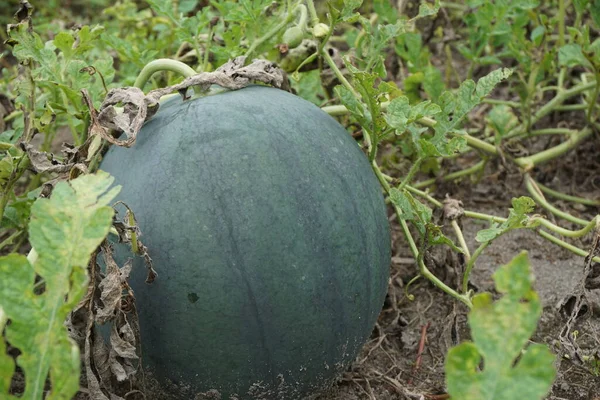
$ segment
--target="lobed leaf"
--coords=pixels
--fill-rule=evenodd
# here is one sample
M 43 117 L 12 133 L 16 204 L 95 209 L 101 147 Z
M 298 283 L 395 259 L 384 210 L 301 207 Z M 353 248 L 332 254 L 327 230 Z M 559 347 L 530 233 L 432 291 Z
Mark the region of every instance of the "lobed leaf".
M 30 241 L 33 248 L 30 260 L 22 255 L 11 255 L 0 258 L 0 307 L 12 323 L 5 328 L 5 336 L 8 343 L 19 349 L 20 354 L 16 359 L 25 376 L 25 391 L 21 397 L 29 399 L 69 399 L 78 391 L 80 363 L 78 346 L 70 339 L 63 324 L 68 314 L 83 296 L 87 289 L 87 266 L 91 254 L 108 234 L 114 212 L 112 208 L 107 205 L 119 191 L 120 187 L 110 188 L 114 179 L 102 171 L 92 175 L 84 175 L 68 183 L 62 182 L 58 183 L 49 199 L 39 198 L 31 208 L 31 221 L 29 227 Z M 46 379 L 50 380 L 50 393 L 45 396 Z M 1 368 L 8 368 L 2 363 Z
M 522 197 L 512 199 L 512 203 L 513 207 L 509 209 L 509 215 L 506 221 L 501 224 L 493 223 L 491 228 L 484 229 L 479 231 L 476 236 L 476 240 L 481 243 L 490 241 L 503 234 L 511 230 L 520 228 L 531 227 L 532 224 L 527 214 L 533 211 L 536 203 L 530 198 L 526 196 L 520 196 Z
M 508 264 L 500 268 L 494 275 L 497 291 L 505 295 L 494 303 L 489 293 L 477 294 L 473 299 L 473 308 L 469 314 L 469 320 L 473 341 L 463 343 L 451 349 L 448 354 L 445 367 L 448 393 L 456 400 L 540 400 L 548 393 L 557 371 L 553 367 L 554 357 L 546 346 L 538 344 L 529 345 L 524 349 L 529 339 L 534 332 L 542 312 L 542 306 L 537 294 L 532 288 L 533 279 L 526 251 L 522 252 Z M 483 359 L 483 367 L 480 366 Z
M 582 66 L 592 68 L 592 65 L 588 59 L 584 56 L 582 48 L 579 44 L 572 43 L 561 47 L 558 52 L 559 60 L 559 64 L 567 67 Z
M 441 154 L 445 154 L 452 149 L 447 147 L 449 141 L 447 134 L 456 130 L 458 126 L 465 116 L 487 96 L 488 96 L 498 83 L 506 79 L 512 74 L 512 70 L 505 68 L 501 68 L 493 71 L 481 79 L 476 83 L 471 80 L 464 81 L 455 93 L 448 91 L 444 92 L 440 97 L 439 104 L 441 108 L 441 112 L 435 116 L 436 124 L 434 128 L 435 134 L 431 141 Z

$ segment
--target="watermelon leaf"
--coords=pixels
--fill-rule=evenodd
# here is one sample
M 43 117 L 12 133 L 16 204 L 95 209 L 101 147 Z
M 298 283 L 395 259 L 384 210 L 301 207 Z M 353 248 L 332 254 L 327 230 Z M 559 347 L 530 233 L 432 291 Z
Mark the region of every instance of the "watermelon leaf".
M 491 227 L 479 231 L 476 236 L 476 240 L 481 243 L 490 241 L 511 230 L 528 227 L 533 227 L 540 222 L 532 222 L 527 214 L 533 211 L 536 203 L 530 198 L 526 196 L 520 196 L 522 197 L 512 199 L 512 203 L 513 207 L 509 209 L 509 215 L 506 221 L 500 224 L 494 222 Z
M 69 312 L 76 306 L 87 290 L 87 265 L 93 252 L 107 235 L 112 224 L 113 209 L 106 205 L 118 194 L 119 187 L 110 188 L 114 179 L 106 173 L 100 172 L 94 175 L 85 175 L 68 183 L 62 182 L 58 183 L 49 199 L 39 198 L 32 206 L 29 233 L 33 249 L 28 258 L 22 255 L 13 254 L 0 258 L 0 299 L 0 326 L 10 319 L 11 323 L 5 327 L 5 339 L 22 353 L 15 359 L 25 376 L 25 391 L 21 398 L 32 399 L 69 399 L 78 391 L 80 366 L 79 349 L 76 343 L 70 339 L 63 324 Z M 0 350 L 0 370 L 3 378 L 0 382 L 0 398 L 8 395 L 8 388 L 14 367 L 12 360 L 2 356 L 6 353 Z M 50 393 L 45 396 L 45 385 L 49 378 L 51 386 Z
M 556 374 L 553 365 L 554 357 L 545 345 L 532 344 L 524 348 L 535 330 L 542 311 L 541 303 L 537 294 L 532 288 L 533 278 L 531 274 L 527 253 L 523 251 L 508 264 L 500 268 L 494 275 L 496 290 L 504 295 L 501 299 L 493 303 L 491 293 L 478 294 L 473 299 L 473 307 L 469 315 L 469 324 L 474 342 L 465 342 L 451 349 L 448 354 L 445 367 L 446 371 L 447 389 L 452 399 L 469 400 L 540 400 L 548 393 Z M 483 358 L 484 366 L 479 367 Z

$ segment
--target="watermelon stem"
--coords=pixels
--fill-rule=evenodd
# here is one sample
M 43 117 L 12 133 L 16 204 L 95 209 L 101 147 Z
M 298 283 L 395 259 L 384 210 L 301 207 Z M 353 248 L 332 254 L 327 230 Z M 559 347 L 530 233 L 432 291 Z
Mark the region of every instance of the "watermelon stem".
M 136 87 L 143 90 L 143 88 L 151 76 L 155 73 L 161 71 L 169 71 L 177 73 L 187 78 L 198 74 L 196 71 L 185 63 L 176 60 L 168 59 L 158 59 L 150 62 L 143 67 L 134 83 L 134 87 Z M 196 94 L 201 94 L 200 89 L 194 86 L 193 89 Z

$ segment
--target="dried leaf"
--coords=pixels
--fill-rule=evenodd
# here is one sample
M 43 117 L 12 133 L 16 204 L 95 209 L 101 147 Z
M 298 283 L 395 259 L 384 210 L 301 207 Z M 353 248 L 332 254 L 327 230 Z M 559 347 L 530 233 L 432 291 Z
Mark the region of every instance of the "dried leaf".
M 95 318 L 98 323 L 104 324 L 114 317 L 120 308 L 122 289 L 122 283 L 121 274 L 118 266 L 112 257 L 112 252 L 109 245 L 104 245 L 103 250 L 104 262 L 106 266 L 106 275 L 97 288 L 101 291 L 100 298 L 102 305 L 98 309 Z
M 87 105 L 90 110 L 91 120 L 89 131 L 89 137 L 99 135 L 111 143 L 121 146 L 128 147 L 132 146 L 145 121 L 157 112 L 160 98 L 174 92 L 178 92 L 184 96 L 188 88 L 194 86 L 198 87 L 205 92 L 214 84 L 230 90 L 237 90 L 247 86 L 252 82 L 261 82 L 290 92 L 289 82 L 285 73 L 271 62 L 264 60 L 256 60 L 251 64 L 244 67 L 246 58 L 242 56 L 230 61 L 212 72 L 201 73 L 187 78 L 179 84 L 151 91 L 145 96 L 141 89 L 133 87 L 111 89 L 97 113 L 94 108 L 87 92 L 82 90 Z M 127 138 L 123 140 L 117 139 L 110 134 L 111 130 L 125 133 Z M 115 106 L 123 105 L 123 112 L 117 112 Z
M 454 220 L 458 219 L 464 215 L 463 201 L 447 197 L 443 202 L 443 208 L 444 218 L 450 220 Z
M 35 170 L 39 173 L 46 173 L 44 172 L 53 173 L 51 172 L 62 173 L 67 172 L 73 167 L 70 165 L 65 165 L 58 161 L 54 159 L 53 155 L 48 153 L 35 150 L 33 146 L 27 143 L 21 143 L 21 147 L 27 154 L 29 158 L 31 164 Z

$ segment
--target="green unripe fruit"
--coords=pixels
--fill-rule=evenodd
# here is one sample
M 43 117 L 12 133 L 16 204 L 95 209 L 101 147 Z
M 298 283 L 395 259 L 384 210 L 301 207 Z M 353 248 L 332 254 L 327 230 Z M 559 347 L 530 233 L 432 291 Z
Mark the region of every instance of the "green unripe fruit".
M 304 33 L 302 29 L 298 26 L 294 26 L 289 28 L 284 32 L 283 37 L 283 42 L 287 44 L 291 48 L 295 48 L 300 45 L 304 37 Z

